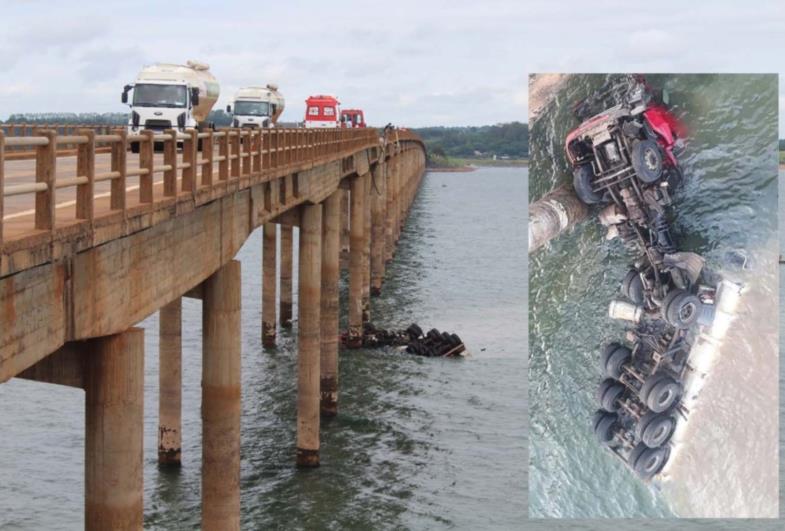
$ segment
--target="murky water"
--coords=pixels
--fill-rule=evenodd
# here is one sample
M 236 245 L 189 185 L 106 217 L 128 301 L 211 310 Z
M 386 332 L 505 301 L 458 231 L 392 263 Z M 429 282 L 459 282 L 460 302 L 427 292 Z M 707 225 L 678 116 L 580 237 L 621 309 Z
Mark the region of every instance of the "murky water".
M 725 460 L 691 465 L 689 475 L 698 477 L 703 488 L 689 491 L 689 500 L 666 485 L 662 491 L 644 486 L 621 463 L 599 447 L 589 429 L 589 419 L 596 406 L 594 393 L 600 378 L 598 359 L 600 344 L 622 336 L 624 326 L 607 318 L 607 304 L 616 294 L 630 258 L 618 242 L 604 242 L 604 229 L 592 220 L 553 242 L 550 247 L 529 257 L 529 351 L 530 449 L 529 507 L 532 517 L 666 517 L 703 511 L 706 515 L 720 513 L 726 508 L 724 494 L 753 506 L 753 500 L 767 499 L 767 516 L 776 502 L 777 431 L 766 429 L 765 451 L 749 450 L 749 442 L 731 428 L 740 425 L 753 427 L 750 418 L 768 427 L 776 426 L 777 331 L 772 310 L 757 326 L 755 320 L 746 323 L 747 340 L 738 340 L 736 358 L 727 361 L 725 377 L 715 384 L 720 389 L 736 385 L 732 373 L 748 373 L 750 354 L 763 347 L 768 350 L 756 375 L 765 379 L 766 396 L 750 390 L 733 404 L 726 401 L 700 411 L 711 416 L 715 429 L 702 443 L 707 449 L 725 445 Z M 777 308 L 777 273 L 773 259 L 777 253 L 777 177 L 776 173 L 777 81 L 773 76 L 658 75 L 648 77 L 651 84 L 668 87 L 676 114 L 685 120 L 691 132 L 682 160 L 687 180 L 676 196 L 675 234 L 680 248 L 701 253 L 712 270 L 732 274 L 727 251 L 742 250 L 750 257 L 750 271 L 737 275 L 773 308 Z M 572 180 L 563 152 L 563 138 L 576 124 L 570 113 L 570 103 L 601 85 L 605 76 L 585 76 L 568 80 L 552 105 L 545 109 L 530 131 L 532 158 L 529 193 L 532 201 L 559 184 Z M 717 475 L 734 474 L 730 481 L 717 482 Z M 728 463 L 732 458 L 749 460 L 745 463 Z M 768 473 L 768 481 L 758 481 L 759 474 Z
M 427 174 L 412 210 L 380 299 L 373 299 L 372 316 L 376 325 L 402 328 L 412 322 L 458 332 L 473 353 L 465 360 L 421 359 L 387 350 L 342 352 L 340 366 L 341 389 L 339 417 L 322 425 L 322 468 L 308 471 L 295 470 L 296 343 L 289 332 L 282 332 L 277 350 L 263 350 L 260 339 L 261 238 L 258 230 L 238 254 L 243 268 L 242 528 L 261 529 L 506 528 L 514 527 L 527 516 L 523 489 L 526 465 L 524 368 L 526 279 L 521 266 L 525 263 L 526 183 L 524 169 L 482 169 L 469 174 Z M 84 399 L 82 391 L 12 379 L 0 388 L 0 529 L 81 529 L 83 525 Z M 200 446 L 201 309 L 198 301 L 184 300 L 183 468 L 178 472 L 162 471 L 156 466 L 157 400 L 157 316 L 152 316 L 141 324 L 146 330 L 145 477 L 145 525 L 154 529 L 195 528 L 200 522 Z

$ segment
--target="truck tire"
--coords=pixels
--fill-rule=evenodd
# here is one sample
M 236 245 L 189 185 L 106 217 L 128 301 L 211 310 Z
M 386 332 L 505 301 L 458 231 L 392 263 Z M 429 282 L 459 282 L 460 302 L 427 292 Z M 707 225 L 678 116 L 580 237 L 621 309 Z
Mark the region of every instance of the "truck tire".
M 667 443 L 672 436 L 676 426 L 676 419 L 667 413 L 663 413 L 649 412 L 641 417 L 636 426 L 636 437 L 647 446 L 651 448 L 657 448 Z
M 615 350 L 607 357 L 606 362 L 603 366 L 605 377 L 612 378 L 618 380 L 623 373 L 623 366 L 629 362 L 631 358 L 631 352 L 629 348 L 621 346 Z
M 435 328 L 430 330 L 429 331 L 426 336 L 426 337 L 431 339 L 435 341 L 439 340 L 441 336 L 439 331 Z
M 662 153 L 658 145 L 655 141 L 646 139 L 638 141 L 633 143 L 631 158 L 632 165 L 638 178 L 643 182 L 647 184 L 655 183 L 662 175 L 663 167 L 663 158 Z
M 638 395 L 640 399 L 646 406 L 651 411 L 658 413 L 666 411 L 680 399 L 683 390 L 682 384 L 666 373 L 658 372 L 648 377 L 641 387 Z
M 451 343 L 453 347 L 457 347 L 463 343 L 459 336 L 454 333 L 450 335 L 451 341 Z
M 588 205 L 596 204 L 602 202 L 602 195 L 597 193 L 592 190 L 592 183 L 594 176 L 593 170 L 591 164 L 582 164 L 573 170 L 573 186 L 577 195 L 582 202 Z
M 640 442 L 628 456 L 628 464 L 642 480 L 649 480 L 662 470 L 670 456 L 670 449 L 668 446 L 656 448 L 651 448 Z
M 625 386 L 612 378 L 607 378 L 601 382 L 596 393 L 597 400 L 604 411 L 611 412 L 617 412 L 620 408 L 618 402 L 625 390 Z
M 618 426 L 618 415 L 615 413 L 611 413 L 599 410 L 595 414 L 593 420 L 593 432 L 601 444 L 608 445 L 613 440 Z
M 688 328 L 695 323 L 700 315 L 701 303 L 698 297 L 686 291 L 677 289 L 670 291 L 663 302 L 662 310 L 662 316 L 666 322 L 679 329 L 683 329 Z
M 423 332 L 421 328 L 416 324 L 413 324 L 408 327 L 406 331 L 408 335 L 409 335 L 411 339 L 416 339 L 422 336 Z
M 621 290 L 623 295 L 637 305 L 641 305 L 644 300 L 643 284 L 639 272 L 636 270 L 632 269 L 626 275 L 622 283 Z

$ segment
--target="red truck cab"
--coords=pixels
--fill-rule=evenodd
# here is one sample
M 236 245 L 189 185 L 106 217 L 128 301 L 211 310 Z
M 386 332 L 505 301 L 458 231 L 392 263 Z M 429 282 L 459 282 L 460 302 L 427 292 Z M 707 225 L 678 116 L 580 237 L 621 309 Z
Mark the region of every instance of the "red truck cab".
M 340 117 L 341 119 L 340 103 L 334 96 L 326 95 L 315 95 L 306 99 L 305 128 L 336 128 L 341 127 Z
M 366 124 L 364 118 L 364 114 L 362 110 L 358 109 L 345 109 L 341 111 L 341 128 L 365 128 Z

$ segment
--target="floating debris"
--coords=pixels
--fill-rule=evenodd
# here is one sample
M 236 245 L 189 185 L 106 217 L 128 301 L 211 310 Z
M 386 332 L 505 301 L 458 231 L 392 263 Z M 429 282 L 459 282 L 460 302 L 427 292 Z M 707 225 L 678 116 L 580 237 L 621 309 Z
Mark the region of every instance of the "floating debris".
M 453 357 L 465 355 L 466 349 L 464 343 L 456 333 L 442 332 L 434 328 L 425 333 L 418 324 L 413 324 L 404 330 L 388 330 L 375 327 L 372 323 L 365 323 L 363 331 L 362 348 L 377 348 L 389 346 L 404 347 L 407 353 L 427 357 Z M 348 333 L 344 331 L 341 335 L 341 341 L 344 346 L 348 345 Z

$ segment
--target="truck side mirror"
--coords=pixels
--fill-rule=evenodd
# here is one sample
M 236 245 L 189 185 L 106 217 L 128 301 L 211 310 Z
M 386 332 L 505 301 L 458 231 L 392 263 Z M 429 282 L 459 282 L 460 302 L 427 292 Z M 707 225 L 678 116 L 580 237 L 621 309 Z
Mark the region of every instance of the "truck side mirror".
M 192 106 L 196 106 L 199 105 L 199 89 L 195 87 L 191 89 L 191 100 Z
M 226 107 L 226 111 L 227 113 L 231 113 L 232 112 L 231 107 L 231 105 L 227 105 Z
M 124 105 L 128 103 L 128 92 L 131 90 L 132 86 L 130 85 L 125 85 L 123 91 L 121 95 L 121 101 Z

